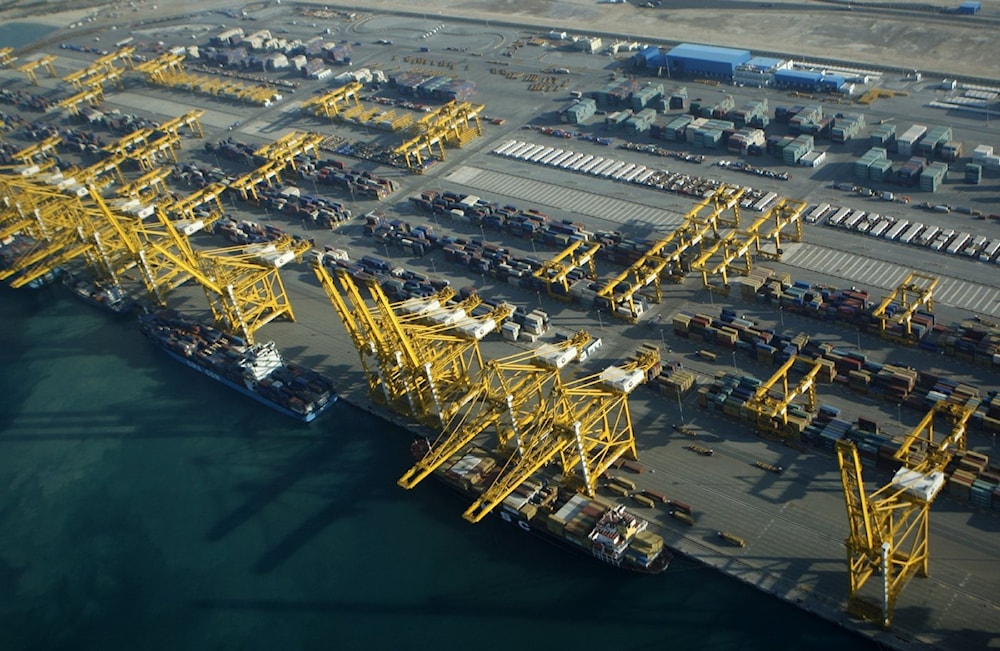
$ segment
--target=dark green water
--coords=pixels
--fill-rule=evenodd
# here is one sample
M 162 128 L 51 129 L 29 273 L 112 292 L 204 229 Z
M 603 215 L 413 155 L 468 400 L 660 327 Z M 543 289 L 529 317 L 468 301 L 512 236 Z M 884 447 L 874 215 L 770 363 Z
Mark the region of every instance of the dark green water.
M 492 520 L 472 526 L 460 518 L 466 501 L 432 480 L 407 493 L 394 484 L 408 463 L 408 434 L 342 402 L 310 426 L 298 425 L 174 362 L 143 340 L 131 320 L 117 321 L 62 293 L 0 290 L 0 396 L 0 648 L 4 651 L 64 649 L 70 650 L 493 649 L 837 650 L 874 648 L 862 639 L 684 559 L 677 559 L 666 574 L 655 577 L 627 575 L 533 539 Z

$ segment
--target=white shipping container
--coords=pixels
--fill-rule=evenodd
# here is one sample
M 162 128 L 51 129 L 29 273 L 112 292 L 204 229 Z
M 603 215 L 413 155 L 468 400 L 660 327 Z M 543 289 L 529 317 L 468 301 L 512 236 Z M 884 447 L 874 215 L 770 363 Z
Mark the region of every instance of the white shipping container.
M 769 192 L 757 202 L 753 204 L 753 209 L 762 212 L 766 210 L 776 201 L 778 197 L 777 193 Z
M 637 164 L 629 163 L 622 168 L 615 172 L 611 177 L 614 180 L 622 180 L 624 176 L 637 167 Z
M 591 173 L 593 169 L 594 169 L 603 164 L 606 160 L 602 157 L 596 157 L 590 161 L 584 166 L 579 171 L 586 173 Z
M 542 158 L 539 162 L 543 164 L 548 165 L 555 159 L 562 155 L 565 151 L 561 149 L 555 149 Z
M 514 140 L 508 140 L 497 147 L 491 152 L 497 155 L 502 155 L 514 145 L 518 141 Z
M 858 223 L 865 215 L 865 212 L 861 210 L 855 210 L 852 214 L 845 218 L 842 223 L 842 226 L 849 229 L 853 229 Z
M 638 165 L 637 167 L 626 174 L 622 179 L 625 182 L 632 182 L 639 174 L 643 173 L 647 168 L 643 165 Z
M 550 154 L 554 151 L 554 147 L 545 147 L 540 151 L 535 154 L 531 157 L 531 162 L 538 162 Z
M 891 221 L 887 219 L 882 219 L 873 225 L 869 231 L 869 235 L 873 237 L 881 237 L 893 225 Z
M 562 163 L 571 158 L 576 154 L 572 151 L 568 151 L 555 158 L 551 161 L 550 165 L 555 167 L 559 167 Z
M 657 170 L 653 169 L 646 169 L 644 172 L 634 179 L 634 182 L 638 184 L 645 184 L 653 174 L 655 174 Z
M 909 227 L 909 221 L 904 219 L 897 222 L 883 234 L 884 239 L 895 240 Z
M 533 145 L 518 157 L 522 160 L 530 160 L 533 155 L 544 149 L 544 145 Z
M 907 244 L 911 243 L 916 236 L 924 229 L 924 225 L 920 223 L 913 223 L 908 226 L 906 230 L 897 237 L 897 241 L 903 243 Z
M 827 223 L 831 225 L 837 226 L 841 224 L 851 213 L 851 209 L 846 207 L 839 208 L 829 219 Z
M 997 258 L 998 254 L 1000 251 L 1000 238 L 999 238 L 986 244 L 979 256 L 979 260 L 985 262 L 989 262 Z

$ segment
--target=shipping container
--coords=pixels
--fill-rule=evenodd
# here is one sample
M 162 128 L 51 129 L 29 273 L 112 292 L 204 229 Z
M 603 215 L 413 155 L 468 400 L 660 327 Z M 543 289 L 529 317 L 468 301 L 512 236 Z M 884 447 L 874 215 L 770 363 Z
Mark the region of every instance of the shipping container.
M 769 192 L 762 198 L 753 204 L 753 209 L 762 212 L 766 210 L 779 198 L 777 193 L 773 192 Z
M 998 259 L 998 253 L 1000 253 L 1000 238 L 991 241 L 985 246 L 979 256 L 979 260 L 985 262 L 990 262 Z
M 537 162 L 554 151 L 554 147 L 544 147 L 544 148 L 532 155 L 529 160 L 532 162 Z
M 908 229 L 910 222 L 904 219 L 898 221 L 884 233 L 883 238 L 890 240 L 897 240 L 901 234 Z
M 850 216 L 846 217 L 842 223 L 842 226 L 849 229 L 854 229 L 858 223 L 862 220 L 866 213 L 861 210 L 854 210 Z
M 851 214 L 851 209 L 846 207 L 841 207 L 828 219 L 828 223 L 835 226 L 841 225 L 844 220 Z
M 517 145 L 518 141 L 514 140 L 509 140 L 493 150 L 492 154 L 493 153 L 497 155 L 503 155 L 512 148 Z

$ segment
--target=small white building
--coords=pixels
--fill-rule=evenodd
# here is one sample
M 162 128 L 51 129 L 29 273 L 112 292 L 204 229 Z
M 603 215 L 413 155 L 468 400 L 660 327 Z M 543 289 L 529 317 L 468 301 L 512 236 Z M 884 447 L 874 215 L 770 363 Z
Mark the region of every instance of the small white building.
M 814 150 L 802 156 L 799 160 L 799 164 L 808 167 L 818 167 L 826 162 L 826 152 L 818 151 Z

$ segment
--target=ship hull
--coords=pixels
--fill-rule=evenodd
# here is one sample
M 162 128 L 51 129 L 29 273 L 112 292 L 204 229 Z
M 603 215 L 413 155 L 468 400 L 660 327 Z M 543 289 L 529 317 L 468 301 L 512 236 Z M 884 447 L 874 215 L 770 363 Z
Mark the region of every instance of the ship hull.
M 334 404 L 338 397 L 331 381 L 318 373 L 283 361 L 273 343 L 251 346 L 214 328 L 189 319 L 169 310 L 140 316 L 141 330 L 150 342 L 178 362 L 284 415 L 306 423 L 312 422 Z
M 528 522 L 500 506 L 492 512 L 493 516 L 506 524 L 515 528 L 530 536 L 563 549 L 568 549 L 579 555 L 620 570 L 649 575 L 665 573 L 673 559 L 672 553 L 664 546 L 658 557 L 648 565 L 641 565 L 630 561 L 626 558 L 619 559 L 619 562 L 614 562 L 611 558 L 593 553 L 592 550 L 571 541 L 548 530 L 542 522 L 542 518 L 536 518 Z M 478 499 L 479 493 L 450 479 L 438 469 L 432 474 L 437 480 L 470 500 Z
M 201 373 L 214 380 L 221 383 L 246 396 L 286 416 L 308 423 L 313 421 L 334 403 L 338 400 L 335 394 L 320 408 L 305 414 L 298 413 L 255 392 L 250 389 L 197 364 L 189 359 L 167 348 L 157 345 L 161 350 L 172 358 L 190 368 Z

